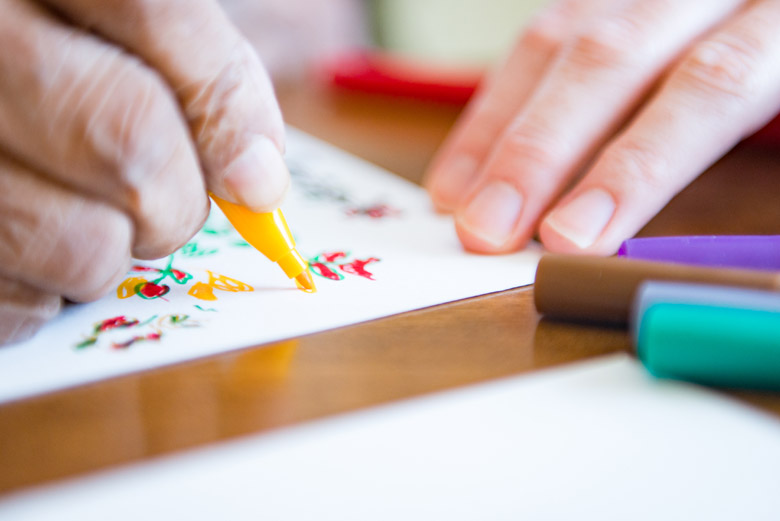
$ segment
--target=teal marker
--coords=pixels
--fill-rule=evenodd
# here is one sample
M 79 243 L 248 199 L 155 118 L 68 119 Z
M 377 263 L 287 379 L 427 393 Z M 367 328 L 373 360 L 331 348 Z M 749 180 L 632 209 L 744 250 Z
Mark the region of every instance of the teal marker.
M 739 388 L 772 389 L 780 390 L 780 293 L 702 285 L 649 282 L 642 285 L 637 293 L 633 325 L 637 354 L 649 372 L 658 377 L 680 379 L 707 385 Z

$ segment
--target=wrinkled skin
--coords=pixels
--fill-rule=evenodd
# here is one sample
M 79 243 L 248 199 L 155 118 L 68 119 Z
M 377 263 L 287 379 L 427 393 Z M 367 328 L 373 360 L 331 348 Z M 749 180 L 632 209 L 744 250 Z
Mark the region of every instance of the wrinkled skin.
M 184 244 L 201 226 L 209 209 L 207 191 L 262 212 L 279 205 L 290 182 L 281 155 L 284 145 L 284 127 L 270 82 L 255 52 L 228 21 L 215 0 L 0 0 L 0 244 L 0 344 L 29 336 L 59 310 L 63 298 L 79 302 L 95 299 L 112 290 L 128 268 L 130 257 L 157 259 Z
M 633 235 L 679 191 L 738 142 L 768 122 L 780 107 L 780 0 L 562 0 L 542 12 L 520 36 L 509 58 L 494 72 L 468 108 L 427 172 L 426 185 L 437 209 L 454 213 L 457 232 L 466 249 L 495 254 L 520 249 L 537 233 L 548 250 L 564 253 L 612 254 L 623 240 Z

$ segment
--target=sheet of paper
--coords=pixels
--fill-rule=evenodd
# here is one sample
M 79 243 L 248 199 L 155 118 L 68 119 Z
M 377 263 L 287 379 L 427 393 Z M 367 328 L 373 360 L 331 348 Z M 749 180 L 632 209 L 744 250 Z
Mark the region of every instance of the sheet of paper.
M 0 500 L 0 517 L 6 521 L 62 519 L 132 521 L 145 518 L 254 520 L 258 519 L 381 520 L 413 519 L 486 520 L 550 519 L 559 520 L 777 520 L 780 505 L 780 421 L 710 391 L 687 384 L 653 380 L 635 361 L 622 354 L 573 366 L 454 391 L 197 450 L 22 493 Z
M 271 342 L 531 283 L 539 255 L 537 247 L 509 256 L 479 256 L 462 251 L 449 218 L 434 214 L 422 188 L 301 133 L 290 129 L 287 159 L 294 177 L 291 192 L 283 208 L 302 255 L 309 258 L 319 292 L 305 295 L 277 267 L 243 241 L 215 206 L 205 228 L 189 243 L 171 257 L 152 262 L 139 262 L 116 292 L 95 303 L 71 306 L 28 342 L 0 348 L 0 402 L 242 347 Z

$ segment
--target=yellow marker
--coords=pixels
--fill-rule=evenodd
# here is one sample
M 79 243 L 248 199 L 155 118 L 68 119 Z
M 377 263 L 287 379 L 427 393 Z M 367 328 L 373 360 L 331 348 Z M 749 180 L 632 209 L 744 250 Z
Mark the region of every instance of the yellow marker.
M 315 292 L 316 288 L 306 262 L 295 249 L 295 242 L 283 215 L 280 209 L 266 213 L 256 213 L 244 207 L 221 199 L 210 193 L 212 198 L 220 208 L 242 237 L 251 245 L 257 249 L 271 261 L 278 264 L 289 278 L 294 278 L 301 289 L 308 292 Z

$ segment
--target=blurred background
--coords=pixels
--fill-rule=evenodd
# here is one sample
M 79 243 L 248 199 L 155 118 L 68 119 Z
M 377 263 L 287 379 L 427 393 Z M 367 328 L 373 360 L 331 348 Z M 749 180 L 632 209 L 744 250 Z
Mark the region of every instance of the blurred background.
M 377 45 L 414 59 L 456 66 L 484 66 L 498 59 L 510 46 L 521 28 L 539 8 L 550 0 L 374 0 L 366 4 L 371 17 L 373 42 Z
M 256 48 L 273 79 L 279 95 L 287 87 L 325 88 L 334 91 L 350 91 L 397 98 L 412 98 L 441 106 L 460 107 L 466 103 L 477 87 L 485 71 L 509 51 L 516 37 L 537 11 L 555 0 L 220 0 L 230 17 Z M 776 148 L 780 142 L 780 115 L 774 121 L 749 139 L 750 143 Z M 287 103 L 284 117 L 295 116 L 295 106 Z
M 519 30 L 539 8 L 550 0 L 221 0 L 233 20 L 254 44 L 276 82 L 297 79 L 324 63 L 328 64 L 359 51 L 378 50 L 391 53 L 395 57 L 414 64 L 450 70 L 456 69 L 479 70 L 500 58 L 508 49 Z

